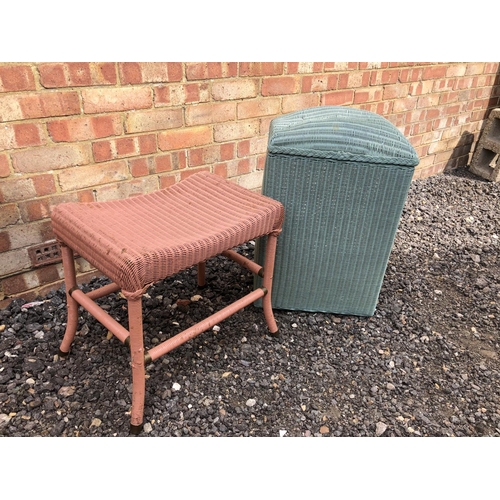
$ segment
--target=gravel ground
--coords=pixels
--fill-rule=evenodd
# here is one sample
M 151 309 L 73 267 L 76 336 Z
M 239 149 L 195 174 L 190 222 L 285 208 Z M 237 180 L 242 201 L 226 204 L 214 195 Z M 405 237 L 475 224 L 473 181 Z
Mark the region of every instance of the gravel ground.
M 412 182 L 374 317 L 369 318 L 275 310 L 280 336 L 269 337 L 261 310 L 251 306 L 221 323 L 218 331 L 208 331 L 148 366 L 144 437 L 163 436 L 500 436 L 500 335 L 500 262 L 498 255 L 500 231 L 500 184 L 486 182 L 462 170 Z M 0 312 L 0 436 L 128 436 L 130 413 L 130 371 L 128 350 L 89 315 L 83 312 L 70 356 L 64 361 L 56 356 L 66 320 L 64 290 L 58 289 L 31 306 L 18 299 Z M 217 310 L 252 288 L 252 275 L 220 256 L 207 263 L 208 288 L 197 291 L 194 269 L 182 272 L 150 288 L 144 303 L 146 346 L 155 344 L 205 316 L 207 310 Z M 114 294 L 98 302 L 115 317 L 126 321 L 125 300 Z M 107 281 L 99 277 L 83 287 L 86 291 Z M 238 250 L 252 257 L 254 247 L 249 243 Z

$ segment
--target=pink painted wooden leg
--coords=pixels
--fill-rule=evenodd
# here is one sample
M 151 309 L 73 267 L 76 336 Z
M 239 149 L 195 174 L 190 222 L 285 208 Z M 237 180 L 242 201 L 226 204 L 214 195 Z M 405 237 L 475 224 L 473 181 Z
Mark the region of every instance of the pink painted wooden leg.
M 65 245 L 61 245 L 62 258 L 64 273 L 66 291 L 67 311 L 67 321 L 65 333 L 59 349 L 59 356 L 65 357 L 69 354 L 70 348 L 76 333 L 78 322 L 78 303 L 70 296 L 71 289 L 77 286 L 74 259 L 74 255 L 72 249 Z
M 143 425 L 143 418 L 145 398 L 145 358 L 143 332 L 142 313 L 142 297 L 136 299 L 128 299 L 128 311 L 132 375 L 132 399 L 131 418 L 130 433 L 136 435 L 141 432 Z
M 203 261 L 197 264 L 197 280 L 198 288 L 204 288 L 206 285 L 206 265 L 205 261 Z
M 277 239 L 279 232 L 274 232 L 269 234 L 267 238 L 265 259 L 264 266 L 263 286 L 267 291 L 266 295 L 263 297 L 262 301 L 263 311 L 270 333 L 274 335 L 278 334 L 278 327 L 275 320 L 272 308 L 271 297 L 272 293 L 272 284 L 277 244 Z

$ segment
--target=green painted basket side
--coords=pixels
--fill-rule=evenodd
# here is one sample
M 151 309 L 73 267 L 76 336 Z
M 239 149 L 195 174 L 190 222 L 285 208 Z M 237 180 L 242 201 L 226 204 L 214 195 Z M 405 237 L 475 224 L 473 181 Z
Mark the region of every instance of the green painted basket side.
M 325 312 L 350 315 L 371 316 L 375 310 L 392 246 L 414 171 L 410 166 L 386 165 L 287 155 L 268 152 L 264 174 L 262 193 L 279 201 L 285 206 L 285 222 L 278 243 L 272 293 L 273 308 L 280 309 Z M 256 246 L 256 260 L 262 264 L 266 239 L 260 239 Z M 256 278 L 256 286 L 260 286 L 260 278 Z

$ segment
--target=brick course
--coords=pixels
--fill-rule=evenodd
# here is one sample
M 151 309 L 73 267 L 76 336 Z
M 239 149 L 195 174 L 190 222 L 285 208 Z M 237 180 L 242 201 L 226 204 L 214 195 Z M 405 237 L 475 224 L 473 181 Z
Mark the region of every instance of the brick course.
M 31 63 L 0 63 L 0 298 L 23 293 L 61 278 L 63 269 L 58 264 L 30 270 L 29 246 L 50 237 L 50 211 L 56 204 L 71 201 L 93 201 L 127 197 L 169 186 L 198 171 L 209 170 L 249 188 L 258 190 L 261 186 L 269 126 L 274 117 L 308 107 L 332 105 L 351 106 L 380 114 L 400 129 L 416 149 L 421 161 L 414 178 L 438 174 L 445 169 L 467 164 L 489 112 L 500 105 L 500 64 L 496 62 L 414 63 L 362 62 L 78 62 Z M 81 272 L 90 271 L 89 265 L 79 261 L 78 268 Z

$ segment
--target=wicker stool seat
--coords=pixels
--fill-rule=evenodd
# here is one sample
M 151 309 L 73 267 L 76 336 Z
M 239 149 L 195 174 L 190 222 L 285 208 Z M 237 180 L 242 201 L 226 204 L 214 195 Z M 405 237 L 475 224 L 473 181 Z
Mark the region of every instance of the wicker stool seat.
M 264 313 L 270 332 L 274 334 L 278 331 L 271 307 L 271 288 L 277 237 L 283 224 L 284 209 L 281 203 L 225 180 L 211 173 L 204 172 L 193 175 L 169 188 L 123 200 L 88 203 L 67 203 L 56 206 L 51 214 L 53 230 L 61 246 L 67 294 L 68 318 L 66 331 L 60 347 L 60 356 L 67 356 L 76 331 L 78 320 L 78 305 L 82 306 L 131 349 L 133 390 L 132 399 L 131 431 L 137 433 L 142 427 L 145 387 L 145 364 L 151 362 L 255 301 L 262 298 Z M 205 285 L 205 260 L 221 254 L 263 277 L 263 285 L 215 314 L 147 351 L 144 351 L 142 321 L 142 296 L 149 286 L 156 282 L 194 265 L 198 265 L 198 285 Z M 85 294 L 77 287 L 74 263 L 75 251 L 112 280 L 111 284 Z M 127 330 L 96 304 L 96 299 L 119 290 L 127 297 L 129 322 Z M 267 251 L 263 267 L 232 250 L 236 246 L 262 236 L 267 236 Z

